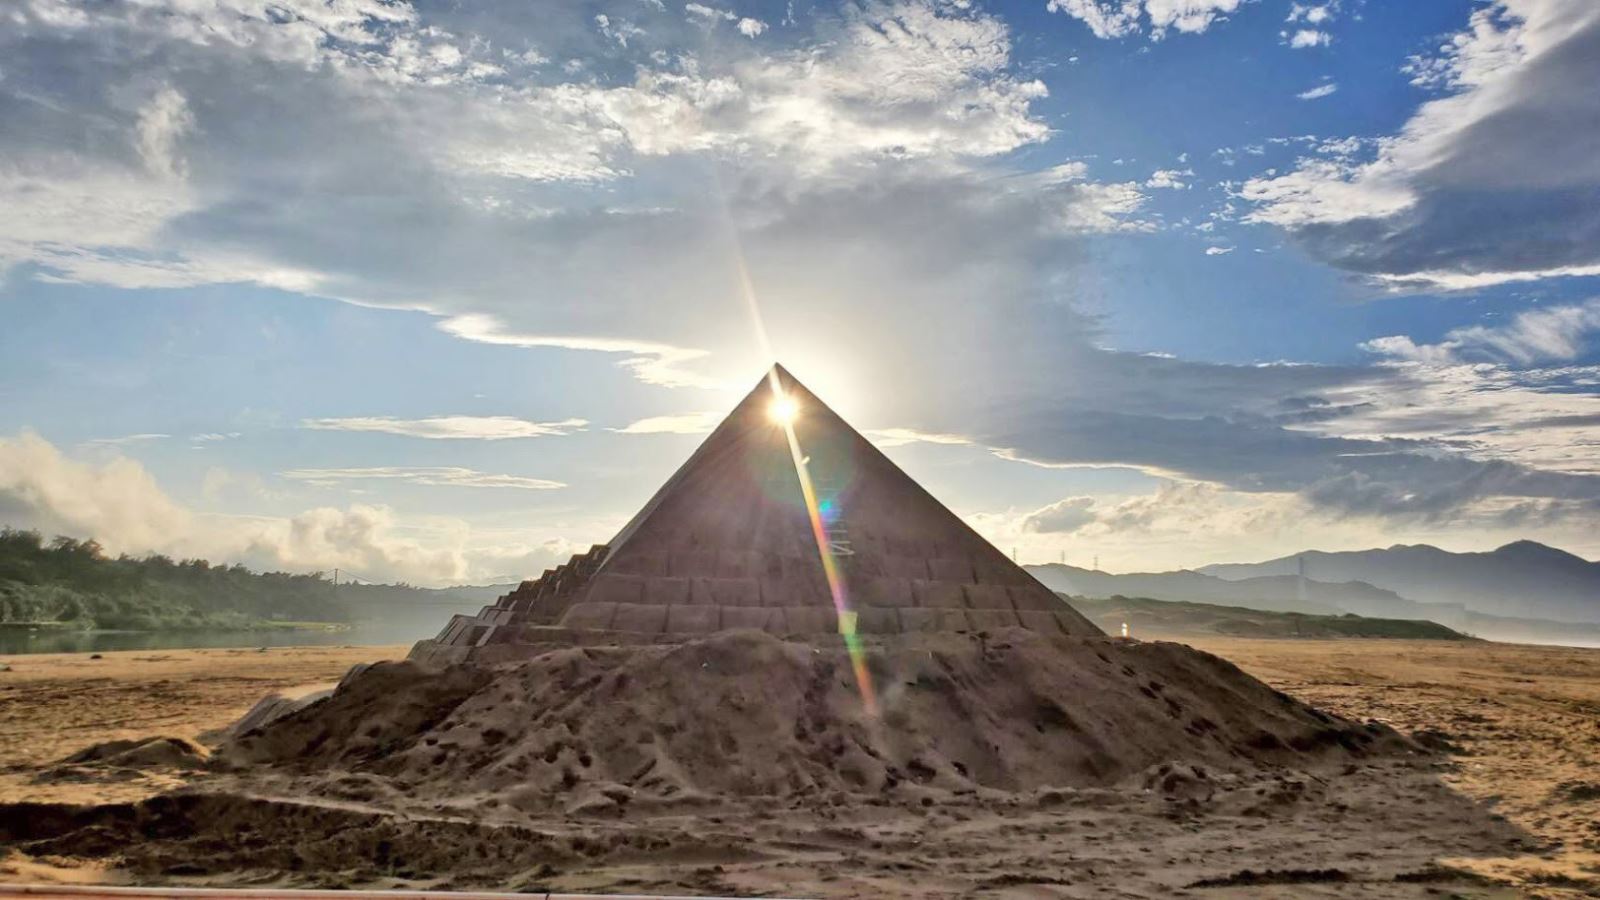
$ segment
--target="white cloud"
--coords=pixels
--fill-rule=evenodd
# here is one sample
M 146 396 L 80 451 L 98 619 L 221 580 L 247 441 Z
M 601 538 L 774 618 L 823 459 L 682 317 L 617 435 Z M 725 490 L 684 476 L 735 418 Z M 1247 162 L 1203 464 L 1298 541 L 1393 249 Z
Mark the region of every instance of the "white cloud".
M 195 123 L 183 96 L 171 87 L 163 87 L 139 112 L 136 125 L 138 150 L 147 167 L 156 174 L 169 178 L 179 178 L 186 172 L 186 163 L 179 149 L 179 143 Z
M 637 420 L 620 429 L 611 429 L 618 433 L 627 434 L 703 434 L 711 432 L 721 420 L 724 414 L 708 411 L 674 415 L 655 416 Z
M 1188 183 L 1182 179 L 1194 176 L 1193 169 L 1187 169 L 1180 170 L 1172 169 L 1158 170 L 1153 173 L 1145 183 L 1145 188 L 1183 190 L 1188 188 Z
M 1321 4 L 1296 2 L 1291 4 L 1291 9 L 1285 21 L 1293 23 L 1302 21 L 1312 25 L 1317 25 L 1331 21 L 1338 5 L 1335 1 Z
M 842 385 L 860 385 L 861 421 L 899 422 L 912 434 L 955 436 L 1045 465 L 1130 465 L 1260 496 L 1361 481 L 1361 491 L 1319 490 L 1320 502 L 1414 514 L 1401 489 L 1422 483 L 1426 514 L 1443 515 L 1474 497 L 1435 489 L 1487 470 L 1453 445 L 1314 433 L 1315 423 L 1352 416 L 1331 398 L 1407 381 L 1401 367 L 1230 367 L 1150 358 L 1098 349 L 1102 325 L 1072 304 L 1084 294 L 1082 236 L 1154 229 L 1143 182 L 1094 183 L 1081 160 L 1045 172 L 1015 171 L 1051 130 L 1037 109 L 1046 89 L 1013 64 L 1011 30 L 975 5 L 937 0 L 866 1 L 803 17 L 777 41 L 711 40 L 676 14 L 656 17 L 645 3 L 541 4 L 538 62 L 521 58 L 527 26 L 505 5 L 468 17 L 449 4 L 412 7 L 352 4 L 256 4 L 224 15 L 203 4 L 110 4 L 68 27 L 38 13 L 74 7 L 37 0 L 0 34 L 6 128 L 0 131 L 0 258 L 57 279 L 143 285 L 251 281 L 367 305 L 427 311 L 453 336 L 498 345 L 611 354 L 638 379 L 693 391 L 739 384 L 762 362 L 748 322 L 752 295 L 781 359 L 811 363 Z M 1306 152 L 1316 162 L 1247 185 L 1260 217 L 1314 241 L 1318 228 L 1381 215 L 1383 242 L 1345 231 L 1339 244 L 1358 251 L 1405 243 L 1410 215 L 1434 188 L 1403 165 L 1363 172 L 1409 137 Z M 1132 15 L 1139 30 L 1201 30 L 1236 4 L 1160 2 L 1094 7 Z M 1582 495 L 1587 487 L 1497 467 L 1473 489 L 1519 496 Z M 1482 61 L 1449 76 L 1450 91 L 1478 91 L 1502 76 Z M 591 19 L 602 8 L 609 28 L 636 17 L 650 29 L 621 46 Z M 143 113 L 164 87 L 181 97 L 188 122 Z M 1389 278 L 1416 269 L 1346 260 L 1325 246 L 1328 258 Z M 1445 256 L 1420 254 L 1430 270 L 1481 278 Z M 409 434 L 421 420 L 374 419 L 360 427 Z M 1541 227 L 1546 244 L 1593 231 Z M 1518 166 L 1485 166 L 1476 179 L 1490 185 Z M 1478 240 L 1481 216 L 1451 218 Z M 1490 59 L 1466 41 L 1460 58 Z M 712 408 L 715 400 L 694 398 L 678 408 Z M 986 372 L 985 379 L 950 379 L 949 372 Z M 1453 166 L 1466 141 L 1438 157 Z M 1547 271 L 1536 255 L 1517 271 Z
M 1544 490 L 1531 494 L 1575 508 L 1574 523 L 1583 523 L 1596 505 L 1585 481 L 1561 481 L 1560 475 L 1577 475 L 1588 479 L 1600 475 L 1600 398 L 1594 391 L 1600 384 L 1600 368 L 1564 365 L 1519 370 L 1500 363 L 1463 361 L 1452 348 L 1413 343 L 1409 338 L 1385 338 L 1368 349 L 1386 353 L 1407 377 L 1380 394 L 1355 390 L 1341 400 L 1346 414 L 1304 426 L 1318 433 L 1360 439 L 1391 439 L 1424 443 L 1500 467 L 1462 473 L 1463 484 L 1479 494 L 1526 498 L 1531 496 L 1482 481 L 1515 474 L 1507 468 L 1516 465 L 1553 479 Z
M 647 32 L 628 20 L 618 20 L 614 22 L 606 14 L 597 14 L 594 18 L 595 23 L 601 33 L 618 44 L 621 48 L 628 48 L 630 40 L 643 36 Z
M 579 182 L 625 178 L 640 159 L 713 152 L 818 171 L 876 158 L 990 156 L 1045 139 L 1049 129 L 1028 113 L 1044 86 L 1008 75 L 1010 46 L 1007 28 L 995 18 L 934 0 L 853 5 L 800 48 L 771 55 L 727 52 L 678 62 L 640 64 L 635 81 L 612 86 L 531 78 L 515 86 L 483 80 L 535 68 L 548 58 L 490 52 L 491 44 L 426 23 L 410 5 L 363 0 L 337 4 L 241 2 L 223 8 L 159 3 L 116 6 L 87 19 L 67 0 L 42 0 L 27 7 L 0 42 L 22 115 L 11 116 L 24 146 L 0 146 L 0 199 L 13 213 L 0 228 L 0 267 L 37 260 L 69 279 L 158 287 L 241 279 L 371 301 L 315 265 L 262 260 L 238 241 L 208 241 L 208 230 L 180 236 L 161 226 L 203 204 L 281 202 L 307 146 L 319 148 L 307 172 L 346 167 L 370 181 L 367 153 L 404 148 L 413 191 L 430 187 L 429 175 Z M 99 92 L 64 93 L 113 72 L 163 85 L 134 109 L 123 109 Z M 252 65 L 279 66 L 281 109 L 251 104 Z M 641 37 L 637 28 L 603 12 L 595 23 L 621 44 Z M 269 143 L 252 138 L 246 115 L 279 121 L 282 138 Z M 468 184 L 466 203 L 478 189 L 493 197 L 498 220 L 518 190 Z M 253 180 L 277 185 L 259 199 L 228 196 L 251 184 Z M 231 157 L 259 152 L 265 164 L 230 172 Z M 443 209 L 419 218 L 462 224 L 462 209 Z M 341 134 L 339 147 L 307 136 L 305 128 Z M 207 163 L 198 169 L 182 149 L 193 144 Z M 103 61 L 93 72 L 72 70 L 90 56 Z M 761 22 L 739 22 L 745 34 L 759 33 Z M 148 184 L 150 173 L 180 184 Z M 320 201 L 338 209 L 337 192 Z
M 1146 572 L 1196 566 L 1238 556 L 1241 545 L 1262 556 L 1297 552 L 1309 545 L 1333 548 L 1361 548 L 1394 539 L 1383 524 L 1372 520 L 1326 517 L 1292 494 L 1238 494 L 1202 484 L 1161 481 L 1149 493 L 1070 497 L 1036 510 L 1015 510 L 969 515 L 966 521 L 1001 548 L 1018 548 L 1022 562 L 1058 562 L 1090 569 L 1097 558 L 1100 570 Z
M 1445 93 L 1421 105 L 1398 133 L 1373 141 L 1370 159 L 1351 155 L 1305 157 L 1288 173 L 1253 177 L 1239 192 L 1256 207 L 1246 220 L 1284 226 L 1316 256 L 1332 264 L 1394 286 L 1466 289 L 1511 282 L 1600 273 L 1600 245 L 1589 238 L 1600 226 L 1600 206 L 1581 200 L 1600 188 L 1600 155 L 1592 152 L 1600 97 L 1591 87 L 1600 80 L 1600 6 L 1586 0 L 1501 0 L 1473 11 L 1467 29 L 1451 37 L 1436 55 L 1416 59 L 1407 67 L 1417 84 Z
M 1184 33 L 1202 33 L 1218 20 L 1237 10 L 1242 0 L 1049 0 L 1047 7 L 1050 11 L 1063 13 L 1084 22 L 1096 37 L 1105 39 L 1122 37 L 1141 32 L 1142 24 L 1147 25 L 1153 40 L 1161 40 L 1171 28 Z
M 1407 336 L 1381 337 L 1362 344 L 1363 348 L 1396 360 L 1437 365 L 1474 361 L 1504 362 L 1520 366 L 1569 361 L 1577 358 L 1591 346 L 1590 337 L 1600 330 L 1600 300 L 1592 300 L 1585 303 L 1527 310 L 1518 314 L 1508 324 L 1497 326 L 1477 325 L 1453 329 L 1438 344 L 1417 345 Z
M 1324 84 L 1311 88 L 1296 95 L 1298 99 L 1305 100 L 1313 100 L 1323 98 L 1331 95 L 1338 90 L 1338 85 L 1332 81 Z
M 278 474 L 287 479 L 325 486 L 347 481 L 374 480 L 387 480 L 433 486 L 536 490 L 552 490 L 567 487 L 563 482 L 514 475 L 486 473 L 463 467 L 358 467 L 354 468 L 307 468 L 286 470 Z
M 1204 250 L 1205 255 L 1210 256 L 1224 255 L 1233 252 L 1234 247 L 1208 246 Z
M 107 446 L 112 447 L 146 442 L 170 438 L 171 435 L 163 433 L 136 433 L 117 437 L 92 439 L 84 443 L 90 446 Z
M 749 38 L 756 38 L 767 30 L 768 26 L 766 22 L 753 18 L 745 17 L 738 20 L 736 27 L 739 32 Z
M 1331 45 L 1332 37 L 1328 32 L 1312 29 L 1299 29 L 1290 34 L 1286 34 L 1286 41 L 1290 47 L 1300 49 Z
M 440 322 L 439 329 L 461 338 L 487 344 L 524 347 L 544 347 L 625 355 L 618 365 L 631 371 L 642 381 L 664 387 L 722 388 L 726 386 L 722 381 L 689 371 L 684 366 L 709 356 L 710 352 L 703 349 L 678 347 L 659 343 L 594 337 L 555 336 L 508 332 L 496 317 L 485 314 L 464 314 Z
M 1251 179 L 1244 184 L 1238 194 L 1258 207 L 1245 216 L 1245 221 L 1271 224 L 1293 229 L 1316 225 L 1340 224 L 1362 219 L 1389 217 L 1403 212 L 1416 202 L 1416 193 L 1392 172 L 1383 172 L 1344 161 L 1321 159 L 1302 159 L 1295 170 L 1286 174 Z
M 460 520 L 443 517 L 402 517 L 386 506 L 357 504 L 344 509 L 321 507 L 288 516 L 230 516 L 202 513 L 175 502 L 140 464 L 122 457 L 97 465 L 71 459 L 39 436 L 26 432 L 14 438 L 0 438 L 0 520 L 7 524 L 97 540 L 110 554 L 161 552 L 169 555 L 242 563 L 262 570 L 325 571 L 338 567 L 373 580 L 402 580 L 420 584 L 447 584 L 531 576 L 572 552 L 567 542 L 524 534 L 479 532 Z M 232 477 L 208 474 L 207 481 L 213 493 L 219 492 Z
M 737 18 L 735 14 L 729 11 L 715 8 L 693 2 L 685 4 L 685 12 L 692 17 L 713 21 L 722 20 L 733 21 Z
M 1067 498 L 1030 513 L 1022 522 L 1022 530 L 1039 533 L 1073 533 L 1096 520 L 1094 509 L 1097 501 L 1093 497 L 1079 496 Z
M 49 442 L 28 431 L 14 438 L 0 438 L 0 518 L 51 532 L 96 538 L 110 553 L 166 547 L 175 536 L 193 528 L 192 514 L 169 499 L 145 469 L 137 463 L 120 456 L 100 466 L 76 461 L 63 455 Z
M 506 416 L 440 416 L 417 419 L 405 419 L 383 416 L 305 419 L 300 427 L 316 430 L 387 433 L 429 439 L 501 440 L 565 435 L 585 428 L 589 423 L 582 419 L 570 419 L 554 422 L 537 422 Z
M 881 448 L 892 448 L 917 443 L 924 443 L 946 445 L 966 445 L 973 442 L 968 438 L 957 434 L 923 432 L 908 428 L 887 428 L 885 429 L 868 429 L 863 433 L 875 445 Z

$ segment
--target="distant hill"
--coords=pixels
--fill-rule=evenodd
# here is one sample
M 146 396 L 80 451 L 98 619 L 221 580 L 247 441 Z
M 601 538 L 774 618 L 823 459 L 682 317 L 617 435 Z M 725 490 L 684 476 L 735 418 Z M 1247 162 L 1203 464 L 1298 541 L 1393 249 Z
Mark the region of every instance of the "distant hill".
M 1285 574 L 1265 574 L 1230 580 L 1206 573 L 1218 568 L 1238 569 L 1251 567 L 1205 567 L 1203 571 L 1186 570 L 1162 573 L 1115 574 L 1056 564 L 1024 567 L 1054 591 L 1080 598 L 1141 597 L 1172 603 L 1205 604 L 1270 612 L 1333 615 L 1353 614 L 1370 618 L 1430 621 L 1469 635 L 1503 641 L 1600 646 L 1600 623 L 1580 624 L 1528 615 L 1495 615 L 1475 611 L 1460 603 L 1422 603 L 1391 590 L 1361 581 L 1335 583 Z
M 1465 641 L 1473 638 L 1431 621 L 1375 618 L 1352 615 L 1314 615 L 1267 611 L 1212 604 L 1161 601 L 1147 598 L 1112 597 L 1101 599 L 1062 596 L 1070 604 L 1110 634 L 1118 634 L 1124 622 L 1129 625 L 1133 637 L 1178 637 L 1200 635 L 1279 638 L 1379 638 Z
M 1335 584 L 1288 575 L 1269 575 L 1233 581 L 1189 570 L 1160 573 L 1114 574 L 1059 564 L 1026 566 L 1033 575 L 1053 590 L 1071 595 L 1103 598 L 1112 596 L 1147 597 L 1168 601 L 1211 603 L 1273 611 L 1328 615 L 1349 614 L 1425 619 L 1422 609 L 1397 593 L 1360 582 Z
M 107 557 L 95 542 L 60 536 L 48 541 L 36 532 L 0 528 L 0 626 L 54 625 L 82 629 L 149 631 L 254 627 L 289 622 L 415 621 L 422 630 L 443 625 L 452 612 L 473 611 L 509 590 L 510 584 L 429 589 L 400 585 L 334 584 L 321 574 L 257 573 L 242 566 L 214 565 L 205 560 L 174 560 L 161 555 Z
M 1394 592 L 1422 604 L 1457 604 L 1468 610 L 1498 617 L 1532 618 L 1591 623 L 1600 622 L 1600 564 L 1533 541 L 1518 541 L 1489 552 L 1454 553 L 1427 545 L 1396 545 L 1386 549 L 1345 552 L 1311 551 L 1260 563 L 1209 565 L 1199 571 L 1238 583 L 1264 576 L 1295 575 L 1303 562 L 1306 578 L 1324 582 L 1362 581 Z

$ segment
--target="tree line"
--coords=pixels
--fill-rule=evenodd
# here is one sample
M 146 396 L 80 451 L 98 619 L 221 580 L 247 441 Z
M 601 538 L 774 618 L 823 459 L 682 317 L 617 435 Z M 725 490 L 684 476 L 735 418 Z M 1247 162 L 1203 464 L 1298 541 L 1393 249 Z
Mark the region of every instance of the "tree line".
M 109 557 L 97 542 L 59 535 L 47 541 L 38 531 L 0 528 L 0 623 L 65 623 L 88 628 L 143 630 L 179 628 L 247 627 L 269 621 L 343 622 L 350 619 L 350 606 L 323 573 L 255 572 L 241 565 L 214 565 L 205 559 L 175 559 L 159 554 Z

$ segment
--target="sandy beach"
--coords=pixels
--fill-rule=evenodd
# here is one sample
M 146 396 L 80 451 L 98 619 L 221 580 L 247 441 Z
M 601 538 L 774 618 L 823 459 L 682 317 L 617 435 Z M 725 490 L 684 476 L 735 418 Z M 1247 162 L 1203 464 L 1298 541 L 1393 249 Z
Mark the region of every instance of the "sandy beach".
M 319 800 L 327 820 L 301 822 L 296 833 L 259 838 L 280 849 L 328 832 L 354 837 L 331 857 L 295 848 L 296 871 L 241 863 L 227 873 L 179 858 L 196 849 L 181 843 L 129 854 L 7 849 L 0 871 L 2 880 L 373 887 L 405 886 L 701 893 L 782 893 L 815 896 L 1100 896 L 1112 889 L 1125 896 L 1434 896 L 1587 896 L 1600 886 L 1600 651 L 1478 643 L 1192 639 L 1189 643 L 1230 660 L 1280 690 L 1347 718 L 1387 722 L 1437 752 L 1424 758 L 1347 766 L 1339 772 L 1283 771 L 1249 781 L 1160 770 L 1109 790 L 1036 791 L 1025 795 L 980 791 L 930 804 L 824 795 L 804 804 L 731 799 L 676 809 L 571 811 L 529 819 L 502 809 L 471 818 L 462 810 L 405 810 L 403 828 L 390 819 L 398 801 L 342 787 Z M 89 744 L 154 736 L 209 741 L 265 694 L 307 692 L 331 685 L 353 663 L 403 656 L 404 647 L 176 651 L 10 657 L 0 679 L 0 791 L 9 803 L 73 804 L 131 802 L 180 787 L 232 798 L 212 819 L 251 821 L 253 804 L 271 804 L 274 797 L 226 794 L 227 776 L 152 766 L 118 770 L 57 764 Z M 364 836 L 382 835 L 382 858 L 376 861 Z M 305 790 L 284 781 L 284 792 L 306 803 Z

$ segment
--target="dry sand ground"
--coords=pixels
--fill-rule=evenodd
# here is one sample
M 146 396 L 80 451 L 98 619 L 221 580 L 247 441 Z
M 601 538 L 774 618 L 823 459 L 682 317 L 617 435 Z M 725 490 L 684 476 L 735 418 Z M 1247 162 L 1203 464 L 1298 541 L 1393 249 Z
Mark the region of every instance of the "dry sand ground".
M 189 874 L 182 859 L 146 857 L 130 870 L 66 857 L 0 858 L 0 881 L 89 880 L 216 884 L 239 880 L 290 885 L 489 887 L 689 893 L 781 893 L 805 896 L 855 896 L 1586 896 L 1600 893 L 1600 651 L 1503 645 L 1384 641 L 1190 639 L 1189 643 L 1233 661 L 1275 687 L 1349 718 L 1383 720 L 1448 752 L 1431 761 L 1364 764 L 1336 772 L 1286 772 L 1233 784 L 1161 776 L 1117 790 L 1044 791 L 1023 795 L 974 793 L 930 806 L 832 796 L 795 806 L 749 799 L 627 817 L 555 815 L 526 828 L 484 829 L 447 816 L 409 821 L 407 830 L 385 825 L 387 862 L 373 863 L 371 810 L 350 802 L 328 803 L 327 815 L 347 824 L 350 841 L 301 874 L 262 870 L 221 877 Z M 226 725 L 267 692 L 327 687 L 354 662 L 403 656 L 404 647 L 176 651 L 12 657 L 0 683 L 0 800 L 80 803 L 138 799 L 193 778 L 180 772 L 82 772 L 53 764 L 77 749 L 102 741 L 159 735 L 197 738 Z M 291 857 L 316 861 L 316 848 L 293 847 Z M 417 867 L 400 858 L 410 851 L 430 858 Z M 293 833 L 261 837 L 292 845 Z M 233 813 L 245 822 L 252 817 L 247 803 Z

